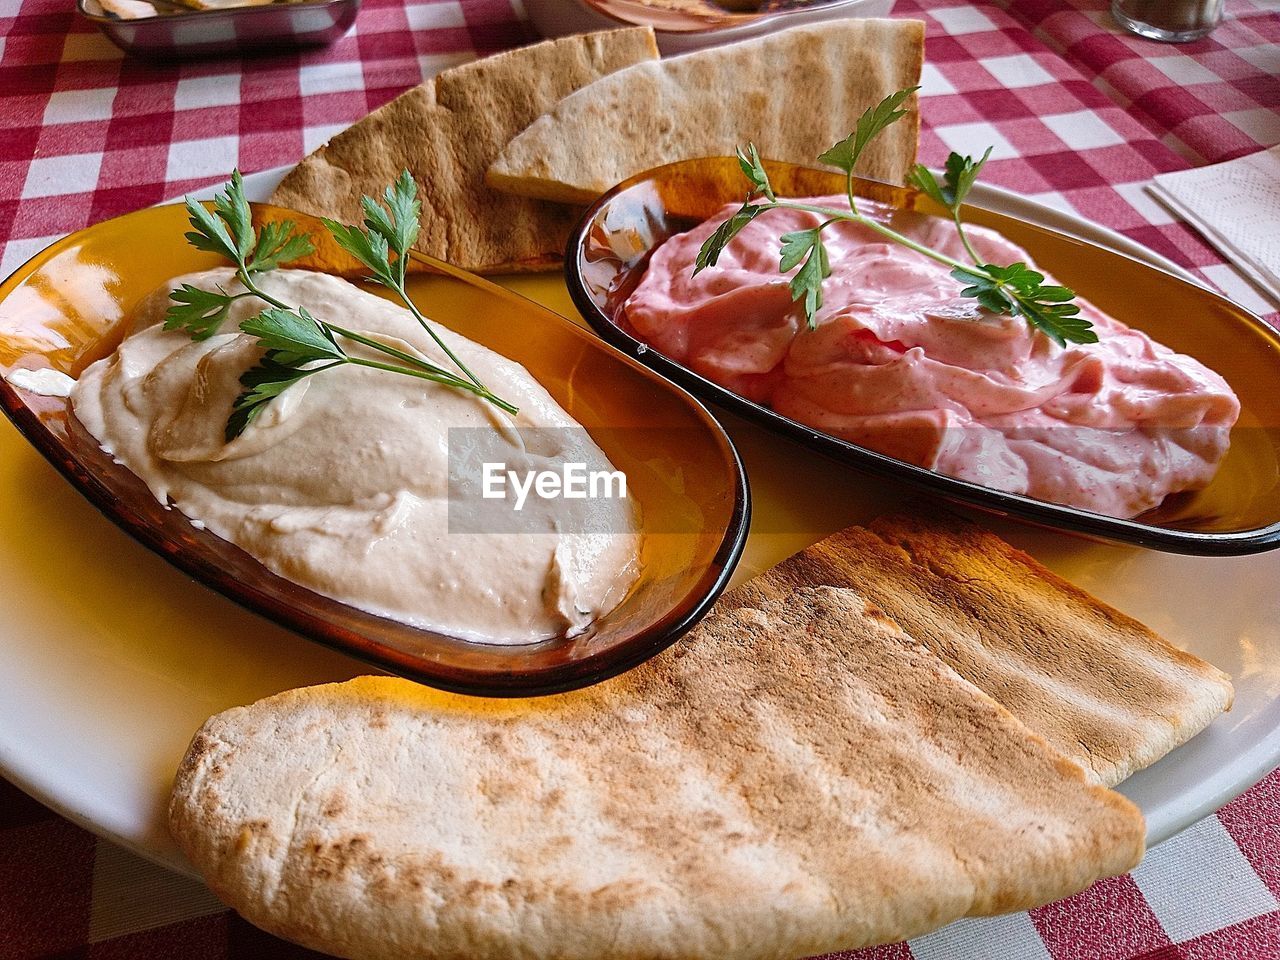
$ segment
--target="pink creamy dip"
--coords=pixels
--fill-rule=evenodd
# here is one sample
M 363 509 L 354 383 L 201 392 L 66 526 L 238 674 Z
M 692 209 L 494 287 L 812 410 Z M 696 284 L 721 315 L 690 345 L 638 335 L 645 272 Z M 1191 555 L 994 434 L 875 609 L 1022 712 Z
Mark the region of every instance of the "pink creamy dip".
M 1240 404 L 1223 378 L 1190 356 L 1178 354 L 1079 300 L 1101 342 L 1062 348 L 1018 318 L 991 314 L 966 297 L 946 267 L 855 224 L 841 223 L 823 232 L 831 266 L 815 331 L 808 331 L 778 268 L 778 236 L 819 224 L 816 214 L 781 209 L 760 215 L 723 251 L 718 264 L 693 277 L 694 260 L 703 241 L 737 208 L 734 204 L 699 226 L 662 244 L 624 309 L 626 320 L 642 340 L 676 361 L 759 404 L 832 435 L 948 475 L 995 488 L 1119 517 L 1131 517 L 1157 505 L 1170 493 L 1206 486 L 1225 453 Z M 954 225 L 947 220 L 880 207 L 863 200 L 861 209 L 928 246 L 967 262 Z M 1031 262 L 1026 253 L 993 231 L 971 226 L 966 232 L 986 263 Z M 804 202 L 840 208 L 843 198 L 819 198 Z

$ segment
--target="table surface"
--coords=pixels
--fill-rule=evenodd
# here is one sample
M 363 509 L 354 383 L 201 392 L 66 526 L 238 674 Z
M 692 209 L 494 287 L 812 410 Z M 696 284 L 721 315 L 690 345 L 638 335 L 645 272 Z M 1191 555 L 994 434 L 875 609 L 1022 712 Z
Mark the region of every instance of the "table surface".
M 160 65 L 127 58 L 71 11 L 69 0 L 0 0 L 0 277 L 66 231 L 223 179 L 234 165 L 248 173 L 292 162 L 426 75 L 470 58 L 534 39 L 514 0 L 366 0 L 352 33 L 324 51 Z M 1229 159 L 1280 142 L 1280 8 L 1274 3 L 1227 0 L 1227 21 L 1209 38 L 1186 46 L 1165 46 L 1119 33 L 1101 0 L 1008 0 L 1002 3 L 899 0 L 894 15 L 924 18 L 928 25 L 921 158 L 936 166 L 950 150 L 995 145 L 983 178 L 1112 227 L 1189 267 L 1247 307 L 1274 320 L 1278 309 L 1144 192 L 1153 174 Z M 1135 872 L 1029 913 L 960 922 L 916 941 L 839 956 L 887 960 L 1044 960 L 1235 960 L 1280 957 L 1280 773 L 1274 773 L 1243 797 L 1151 852 Z M 159 869 L 77 828 L 0 780 L 0 958 L 272 958 L 320 956 L 262 934 L 224 908 L 201 886 Z

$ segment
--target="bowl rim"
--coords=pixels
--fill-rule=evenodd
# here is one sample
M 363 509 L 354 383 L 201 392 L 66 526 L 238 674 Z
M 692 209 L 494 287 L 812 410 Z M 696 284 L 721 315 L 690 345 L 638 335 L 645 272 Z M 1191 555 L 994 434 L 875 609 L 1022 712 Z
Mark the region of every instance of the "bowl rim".
M 601 349 L 661 389 L 671 390 L 705 428 L 727 468 L 732 501 L 725 529 L 709 561 L 708 569 L 686 595 L 697 598 L 645 628 L 603 649 L 579 658 L 533 668 L 499 664 L 486 669 L 440 663 L 350 631 L 303 607 L 267 597 L 259 587 L 279 582 L 328 602 L 357 610 L 277 575 L 246 553 L 263 575 L 256 585 L 239 580 L 203 551 L 176 547 L 164 532 L 135 514 L 114 492 L 110 484 L 91 470 L 45 426 L 4 375 L 0 377 L 0 407 L 14 427 L 85 499 L 127 535 L 204 585 L 248 610 L 317 643 L 425 685 L 455 693 L 491 697 L 529 697 L 560 693 L 605 681 L 663 652 L 705 616 L 727 587 L 745 547 L 752 513 L 749 482 L 738 450 L 721 424 L 695 395 L 609 345 L 570 320 L 510 289 L 414 250 L 410 257 L 435 271 L 499 297 L 522 302 L 596 349 Z M 45 261 L 103 224 L 154 211 L 180 209 L 180 202 L 130 212 L 60 237 L 27 259 L 0 282 L 1 303 Z M 542 645 L 486 646 L 500 658 Z M 364 616 L 406 627 L 403 623 L 358 611 Z M 455 640 L 435 631 L 421 630 L 424 635 Z M 278 207 L 253 203 L 254 212 Z
M 681 160 L 638 173 L 609 189 L 585 210 L 572 231 L 565 252 L 565 274 L 571 300 L 590 327 L 611 346 L 638 359 L 689 392 L 755 424 L 797 442 L 836 461 L 881 477 L 902 480 L 944 499 L 1059 530 L 1150 549 L 1201 556 L 1239 556 L 1261 553 L 1280 547 L 1280 521 L 1246 530 L 1217 532 L 1178 530 L 1110 516 L 1003 491 L 942 474 L 858 445 L 806 425 L 749 400 L 673 360 L 626 332 L 598 306 L 588 290 L 582 267 L 588 237 L 594 223 L 615 198 L 635 186 L 693 163 L 717 162 L 736 165 L 736 158 L 724 156 Z M 1247 316 L 1249 323 L 1280 343 L 1280 333 L 1244 307 L 1231 304 Z M 1188 285 L 1220 300 L 1227 299 L 1214 291 L 1173 274 L 1166 274 L 1169 280 Z M 1125 253 L 1108 248 L 1111 254 L 1152 269 L 1157 269 Z M 804 168 L 828 174 L 820 168 L 767 160 L 766 165 Z M 1079 242 L 1086 242 L 1048 226 L 1039 229 Z M 896 190 L 909 189 L 855 178 L 855 182 L 888 186 Z
M 771 11 L 739 12 L 726 9 L 723 15 L 711 16 L 690 11 L 675 11 L 693 21 L 702 21 L 702 25 L 679 29 L 663 26 L 643 16 L 644 4 L 636 3 L 636 17 L 632 20 L 609 9 L 609 3 L 598 0 L 569 0 L 583 6 L 594 13 L 607 18 L 622 26 L 650 26 L 658 35 L 677 36 L 698 36 L 723 32 L 734 33 L 751 28 L 760 28 L 772 23 L 785 21 L 797 15 L 813 16 L 818 9 L 823 13 L 856 6 L 866 0 L 826 0 L 814 6 Z M 632 5 L 631 0 L 622 0 L 628 7 Z

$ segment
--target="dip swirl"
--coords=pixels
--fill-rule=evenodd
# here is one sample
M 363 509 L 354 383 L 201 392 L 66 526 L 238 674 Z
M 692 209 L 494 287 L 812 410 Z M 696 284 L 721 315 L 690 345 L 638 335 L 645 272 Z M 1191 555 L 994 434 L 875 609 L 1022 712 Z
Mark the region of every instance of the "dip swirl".
M 708 221 L 661 244 L 624 308 L 624 318 L 642 340 L 701 375 L 799 422 L 894 457 L 985 486 L 1118 517 L 1131 517 L 1156 506 L 1171 493 L 1206 486 L 1226 452 L 1240 403 L 1222 377 L 1191 357 L 1176 353 L 1078 298 L 1082 317 L 1091 322 L 1100 342 L 1059 347 L 1020 318 L 993 314 L 966 297 L 946 267 L 855 223 L 835 223 L 823 232 L 831 267 L 813 332 L 808 330 L 778 267 L 777 236 L 819 226 L 820 215 L 789 209 L 775 209 L 755 219 L 723 250 L 717 266 L 692 276 L 699 247 L 738 207 L 730 204 Z M 861 200 L 859 210 L 933 249 L 962 260 L 967 258 L 954 223 Z M 991 230 L 966 225 L 966 233 L 986 263 L 1032 262 L 1026 252 Z M 798 203 L 838 206 L 844 198 L 813 198 Z
M 619 602 L 637 574 L 639 541 L 632 502 L 624 497 L 589 501 L 595 533 L 563 532 L 554 501 L 529 499 L 519 533 L 449 533 L 449 428 L 477 428 L 501 433 L 501 451 L 511 469 L 542 471 L 572 460 L 592 470 L 613 470 L 605 454 L 522 366 L 437 325 L 437 332 L 470 369 L 521 409 L 514 419 L 472 395 L 425 381 L 346 364 L 291 385 L 233 442 L 224 442 L 224 427 L 242 375 L 262 354 L 256 339 L 239 332 L 238 324 L 266 306 L 253 296 L 237 300 L 216 335 L 200 342 L 161 326 L 170 291 L 183 283 L 234 294 L 244 290 L 229 267 L 176 278 L 147 298 L 136 314 L 132 331 L 114 354 L 88 367 L 71 392 L 74 413 L 105 450 L 141 478 L 159 499 L 249 553 L 278 575 L 363 610 L 469 640 L 497 644 L 522 644 L 580 632 Z M 335 277 L 306 271 L 276 270 L 256 278 L 266 293 L 441 365 L 449 363 L 408 311 Z M 537 449 L 526 449 L 521 429 L 539 427 Z

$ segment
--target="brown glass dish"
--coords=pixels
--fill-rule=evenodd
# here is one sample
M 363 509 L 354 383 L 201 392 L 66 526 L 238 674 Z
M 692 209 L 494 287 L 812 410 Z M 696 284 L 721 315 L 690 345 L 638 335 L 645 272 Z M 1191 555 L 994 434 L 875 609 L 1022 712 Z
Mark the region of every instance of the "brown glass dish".
M 992 227 L 1028 250 L 1035 260 L 1098 307 L 1178 351 L 1197 357 L 1221 374 L 1239 396 L 1243 410 L 1231 438 L 1231 448 L 1213 481 L 1202 491 L 1172 495 L 1161 506 L 1133 519 L 1119 519 L 957 480 L 828 435 L 747 400 L 655 351 L 633 336 L 621 316 L 621 308 L 645 270 L 650 253 L 667 238 L 705 220 L 728 203 L 741 203 L 747 184 L 735 159 L 719 158 L 676 163 L 632 178 L 610 191 L 586 212 L 570 241 L 565 261 L 570 294 L 585 319 L 601 337 L 700 397 L 844 463 L 903 482 L 946 499 L 1058 529 L 1162 550 L 1207 555 L 1249 554 L 1280 546 L 1280 353 L 1280 335 L 1258 317 L 1210 291 L 1111 250 L 990 210 L 966 208 L 965 221 Z M 843 194 L 843 175 L 783 164 L 768 164 L 776 192 L 787 197 Z M 859 180 L 856 189 L 862 196 L 927 213 L 939 212 L 926 197 L 907 189 Z
M 276 576 L 239 548 L 192 525 L 183 515 L 158 503 L 138 478 L 103 453 L 70 413 L 68 400 L 31 393 L 0 379 L 0 404 L 19 431 L 99 509 L 127 532 L 189 574 L 244 606 L 320 642 L 422 683 L 458 692 L 495 696 L 544 694 L 592 684 L 636 665 L 670 645 L 705 614 L 724 588 L 744 546 L 750 512 L 748 486 L 736 451 L 716 420 L 690 395 L 567 320 L 515 294 L 435 260 L 418 257 L 410 286 L 416 302 L 435 320 L 523 364 L 571 415 L 587 428 L 615 465 L 628 474 L 628 490 L 640 505 L 643 571 L 623 602 L 582 636 L 525 646 L 488 646 L 470 643 L 355 610 Z M 182 273 L 219 265 L 216 257 L 196 251 L 181 240 L 187 219 L 181 206 L 142 210 L 88 228 L 53 244 L 0 285 L 0 373 L 49 367 L 73 376 L 113 349 L 135 304 L 158 285 Z M 316 236 L 320 224 L 291 214 Z M 273 216 L 271 208 L 256 207 L 255 216 Z

